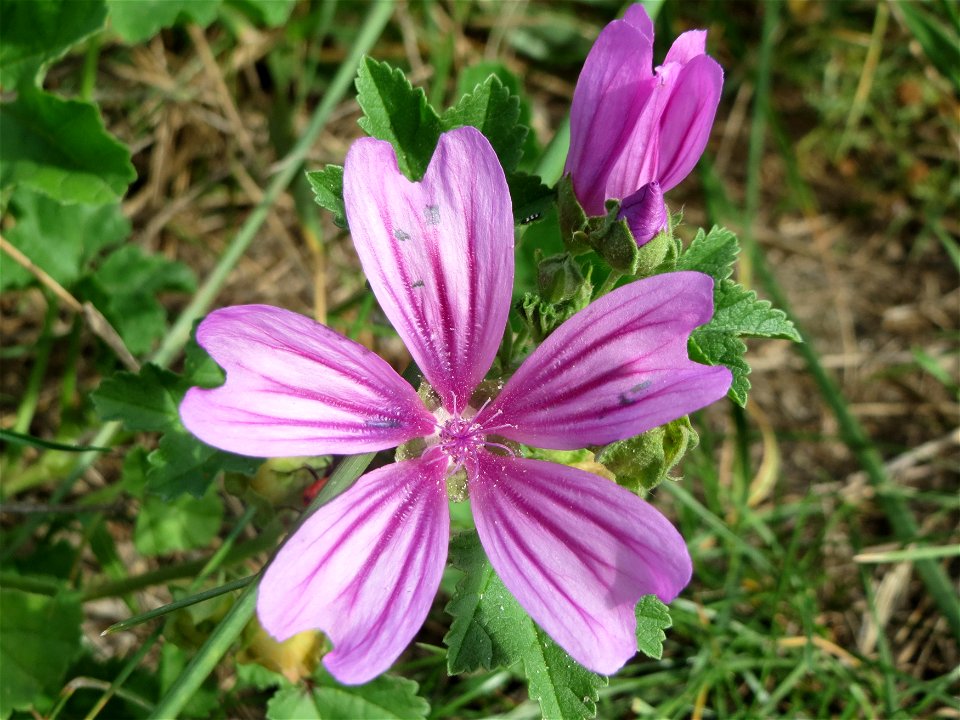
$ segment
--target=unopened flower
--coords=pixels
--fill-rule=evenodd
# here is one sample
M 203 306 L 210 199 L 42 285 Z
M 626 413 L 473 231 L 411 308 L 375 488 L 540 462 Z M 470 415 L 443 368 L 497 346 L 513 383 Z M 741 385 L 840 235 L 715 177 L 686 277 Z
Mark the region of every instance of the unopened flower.
M 697 365 L 686 357 L 687 336 L 712 315 L 712 279 L 696 272 L 673 273 L 630 284 L 601 298 L 560 327 L 527 359 L 492 401 L 474 404 L 474 393 L 493 363 L 510 307 L 514 265 L 511 203 L 504 174 L 487 139 L 470 127 L 443 134 L 422 182 L 410 183 L 400 172 L 390 144 L 362 138 L 349 150 L 344 169 L 344 197 L 349 225 L 371 288 L 440 401 L 432 413 L 408 383 L 370 350 L 305 317 L 269 306 L 235 306 L 212 312 L 197 329 L 197 340 L 226 371 L 226 384 L 213 390 L 190 389 L 179 410 L 186 426 L 203 441 L 229 451 L 259 456 L 341 454 L 382 450 L 422 437 L 423 454 L 366 473 L 356 485 L 313 514 L 286 544 L 265 573 L 259 589 L 258 615 L 268 632 L 281 641 L 309 628 L 323 629 L 334 645 L 323 663 L 343 683 L 363 683 L 387 669 L 410 642 L 428 613 L 445 565 L 449 535 L 447 478 L 464 469 L 478 533 L 495 571 L 529 614 L 576 660 L 596 672 L 613 673 L 636 652 L 634 605 L 647 593 L 669 602 L 688 583 L 692 564 L 681 536 L 655 508 L 613 482 L 571 467 L 515 456 L 516 442 L 551 449 L 571 449 L 628 438 L 711 403 L 726 394 L 731 378 L 727 368 Z
M 639 245 L 645 243 L 666 226 L 666 210 L 661 196 L 682 181 L 694 167 L 707 143 L 721 94 L 724 73 L 717 63 L 705 53 L 706 30 L 694 30 L 681 34 L 674 42 L 662 65 L 653 69 L 654 25 L 641 4 L 630 6 L 622 20 L 613 21 L 600 33 L 586 60 L 577 83 L 571 109 L 571 144 L 564 171 L 571 176 L 575 193 L 587 215 L 604 215 L 606 199 L 623 200 L 621 216 L 626 219 Z

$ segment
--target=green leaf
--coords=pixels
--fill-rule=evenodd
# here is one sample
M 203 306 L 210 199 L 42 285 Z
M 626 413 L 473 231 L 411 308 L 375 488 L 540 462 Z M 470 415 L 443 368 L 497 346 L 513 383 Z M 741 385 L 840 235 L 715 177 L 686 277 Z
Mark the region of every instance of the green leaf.
M 102 0 L 1 0 L 0 9 L 0 87 L 11 90 L 23 83 L 33 83 L 42 67 L 61 56 L 71 47 L 103 26 L 107 13 Z
M 307 179 L 313 190 L 317 204 L 333 213 L 335 224 L 342 228 L 347 228 L 343 195 L 343 166 L 327 165 L 322 171 L 306 172 Z
M 413 88 L 403 72 L 393 68 L 387 63 L 365 57 L 360 65 L 356 82 L 358 93 L 357 99 L 365 115 L 358 121 L 361 128 L 373 137 L 390 142 L 395 148 L 400 169 L 410 180 L 418 180 L 422 177 L 431 158 L 441 131 L 440 119 L 427 100 L 422 88 Z
M 702 272 L 711 276 L 717 283 L 730 277 L 732 273 L 734 263 L 740 250 L 736 235 L 728 229 L 713 225 L 709 233 L 705 233 L 701 227 L 690 245 L 679 257 L 676 264 L 676 270 L 689 270 Z
M 55 696 L 60 689 L 67 668 L 80 649 L 83 614 L 79 600 L 76 595 L 62 595 L 51 597 L 4 588 L 0 590 L 0 668 L 0 717 L 8 718 L 13 710 L 26 710 L 44 696 Z
M 453 673 L 520 663 L 527 678 L 530 697 L 539 702 L 543 716 L 547 718 L 590 718 L 595 716 L 599 689 L 607 685 L 607 679 L 588 671 L 573 660 L 533 622 L 503 585 L 491 567 L 475 532 L 458 535 L 451 541 L 450 554 L 452 562 L 466 573 L 446 609 L 455 618 L 444 640 L 448 647 L 448 670 Z
M 165 291 L 190 292 L 196 288 L 194 273 L 185 265 L 158 255 L 149 255 L 135 245 L 125 245 L 110 254 L 83 287 L 88 296 L 114 326 L 131 352 L 135 354 L 145 353 L 152 349 L 154 342 L 166 332 L 166 311 L 157 298 L 158 294 Z
M 654 428 L 638 436 L 609 444 L 597 452 L 596 459 L 616 475 L 617 483 L 637 493 L 651 490 L 664 480 L 686 452 L 698 445 L 698 437 L 689 420 L 689 416 L 684 416 L 665 425 Z
M 123 40 L 130 44 L 140 43 L 152 37 L 163 28 L 172 27 L 180 20 L 192 21 L 204 27 L 215 19 L 222 0 L 107 0 L 112 27 Z
M 520 106 L 519 98 L 511 93 L 497 76 L 491 74 L 486 80 L 460 99 L 457 105 L 445 111 L 439 120 L 444 131 L 463 126 L 472 126 L 480 130 L 488 139 L 496 152 L 504 171 L 508 173 L 514 170 L 521 159 L 524 140 L 528 132 L 528 128 L 519 124 Z
M 227 0 L 228 4 L 237 7 L 247 14 L 256 24 L 271 27 L 277 27 L 287 22 L 297 0 Z
M 67 452 L 84 452 L 93 451 L 102 452 L 111 450 L 107 447 L 74 445 L 45 440 L 29 435 L 10 430 L 0 428 L 0 440 L 12 444 L 24 446 L 36 447 Z
M 543 184 L 539 177 L 522 173 L 508 173 L 507 181 L 512 201 L 514 220 L 515 224 L 525 225 L 542 219 L 555 202 L 557 192 Z
M 120 420 L 125 429 L 135 431 L 165 431 L 179 427 L 178 403 L 184 391 L 180 378 L 176 374 L 148 363 L 136 374 L 124 371 L 117 372 L 111 377 L 103 380 L 92 396 L 95 407 L 102 420 Z
M 200 498 L 185 496 L 170 500 L 148 495 L 143 503 L 137 516 L 133 539 L 137 551 L 142 555 L 151 556 L 206 547 L 218 535 L 223 519 L 223 506 L 213 486 Z
M 428 702 L 417 695 L 418 687 L 416 682 L 403 678 L 385 675 L 363 685 L 347 686 L 338 683 L 322 668 L 316 672 L 310 685 L 287 685 L 279 689 L 267 704 L 266 715 L 269 720 L 320 720 L 324 718 L 349 718 L 353 720 L 419 720 L 427 717 L 430 710 Z
M 104 249 L 122 242 L 130 233 L 130 222 L 123 216 L 119 203 L 103 205 L 63 204 L 43 194 L 21 187 L 14 191 L 9 208 L 17 223 L 6 233 L 7 240 L 21 251 L 35 264 L 64 286 L 72 285 L 81 275 L 89 263 Z M 18 265 L 7 260 L 0 276 L 0 289 L 24 287 L 35 282 L 35 277 Z
M 0 104 L 0 125 L 3 129 L 3 141 L 0 145 L 0 188 L 23 185 L 39 191 L 65 203 L 82 202 L 92 204 L 104 204 L 119 199 L 136 175 L 130 160 L 129 150 L 106 131 L 96 107 L 90 103 L 64 99 L 30 88 L 21 88 L 15 101 Z
M 663 648 L 663 642 L 666 637 L 664 631 L 672 626 L 672 619 L 669 612 L 669 608 L 654 595 L 646 595 L 640 600 L 635 609 L 637 624 L 636 635 L 639 651 L 650 657 L 658 660 L 662 658 Z
M 723 280 L 715 287 L 714 296 L 715 307 L 714 316 L 710 323 L 694 330 L 690 337 L 688 347 L 692 359 L 712 365 L 722 364 L 730 368 L 733 373 L 733 383 L 728 395 L 741 406 L 745 406 L 750 385 L 748 377 L 750 369 L 744 358 L 747 347 L 740 337 L 760 337 L 788 339 L 797 342 L 803 341 L 794 326 L 783 311 L 772 308 L 769 301 L 758 299 L 755 292 L 747 289 L 731 280 Z
M 160 440 L 159 447 L 148 456 L 150 467 L 147 473 L 147 491 L 168 500 L 186 493 L 199 497 L 203 496 L 218 473 L 222 471 L 235 472 L 251 475 L 262 461 L 258 458 L 253 458 L 226 453 L 201 442 L 185 432 L 172 431 L 165 434 Z

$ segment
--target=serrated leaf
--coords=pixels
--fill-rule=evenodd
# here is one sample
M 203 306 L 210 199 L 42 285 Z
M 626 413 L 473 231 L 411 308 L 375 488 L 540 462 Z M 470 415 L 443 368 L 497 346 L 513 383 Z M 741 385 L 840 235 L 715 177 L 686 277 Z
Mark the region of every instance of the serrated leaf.
M 316 720 L 332 718 L 349 718 L 353 720 L 420 720 L 427 717 L 430 709 L 426 700 L 417 695 L 419 687 L 416 682 L 403 678 L 385 675 L 363 685 L 353 686 L 339 685 L 324 669 L 319 669 L 313 679 L 312 685 L 285 686 L 279 689 L 267 704 L 267 720 Z
M 701 227 L 690 245 L 679 257 L 676 264 L 676 270 L 689 270 L 702 272 L 711 276 L 717 283 L 730 277 L 732 273 L 733 267 L 740 250 L 737 237 L 732 231 L 714 225 L 707 234 Z
M 447 609 L 455 618 L 444 641 L 448 646 L 448 667 L 451 673 L 521 663 L 528 682 L 529 696 L 539 702 L 543 716 L 547 718 L 591 718 L 595 716 L 599 688 L 606 686 L 607 679 L 589 671 L 578 664 L 538 627 L 506 589 L 490 565 L 476 534 L 471 532 L 455 537 L 450 545 L 451 561 L 465 573 Z
M 186 432 L 170 431 L 161 438 L 158 449 L 151 452 L 148 458 L 150 467 L 147 473 L 147 491 L 167 500 L 178 497 L 185 493 L 198 497 L 203 496 L 218 473 L 222 471 L 242 473 L 248 475 L 253 474 L 262 460 L 224 452 L 200 442 Z
M 103 26 L 106 16 L 106 8 L 102 0 L 3 0 L 0 5 L 0 87 L 9 91 L 24 82 L 32 83 L 43 66 L 63 55 L 68 49 Z
M 783 311 L 773 308 L 769 301 L 758 299 L 756 293 L 730 280 L 723 280 L 715 290 L 715 309 L 713 318 L 707 327 L 714 331 L 729 332 L 741 337 L 757 337 L 787 339 L 800 343 L 801 337 Z
M 306 172 L 307 179 L 313 190 L 317 204 L 333 213 L 335 224 L 343 228 L 347 227 L 343 194 L 343 166 L 327 165 L 322 171 Z
M 132 44 L 140 43 L 152 37 L 162 29 L 174 26 L 179 20 L 192 21 L 203 27 L 211 23 L 217 15 L 221 0 L 121 0 L 107 0 L 112 28 L 126 42 Z
M 0 717 L 6 718 L 15 710 L 26 710 L 45 696 L 55 696 L 60 689 L 67 668 L 80 649 L 83 614 L 78 597 L 74 595 L 44 596 L 3 587 L 0 592 Z
M 520 108 L 519 98 L 511 93 L 496 75 L 490 75 L 483 83 L 478 85 L 469 93 L 464 95 L 455 106 L 445 111 L 440 119 L 443 131 L 462 126 L 472 126 L 480 130 L 490 142 L 496 153 L 505 172 L 513 172 L 521 158 L 524 140 L 528 132 L 528 128 L 519 124 Z
M 130 232 L 130 222 L 123 216 L 119 203 L 103 205 L 71 204 L 67 205 L 56 201 L 43 194 L 21 187 L 14 191 L 9 208 L 17 223 L 6 233 L 6 239 L 25 254 L 31 261 L 64 286 L 69 286 L 77 280 L 89 262 L 104 249 L 122 242 Z M 15 263 L 6 262 L 0 275 L 0 289 L 23 287 L 36 282 L 34 276 Z
M 200 498 L 184 496 L 170 500 L 148 495 L 144 501 L 137 516 L 133 539 L 137 551 L 142 555 L 151 556 L 206 547 L 218 534 L 223 520 L 223 505 L 212 487 Z
M 666 636 L 664 631 L 672 626 L 672 619 L 669 612 L 669 608 L 654 595 L 643 596 L 635 609 L 637 622 L 636 637 L 639 651 L 650 657 L 658 660 L 662 658 L 663 644 Z
M 356 82 L 358 93 L 357 100 L 364 112 L 364 117 L 358 121 L 360 127 L 373 137 L 388 141 L 394 146 L 397 156 L 399 169 L 411 180 L 421 180 L 437 143 L 441 130 L 440 119 L 428 101 L 422 88 L 413 88 L 403 72 L 366 56 L 360 65 Z
M 178 403 L 184 391 L 181 379 L 176 374 L 147 363 L 138 374 L 121 371 L 103 380 L 92 396 L 95 408 L 102 420 L 120 420 L 125 429 L 133 431 L 165 431 L 179 427 Z
M 733 334 L 710 331 L 708 325 L 696 329 L 692 332 L 688 344 L 689 355 L 692 360 L 710 365 L 724 365 L 731 370 L 733 377 L 728 396 L 740 406 L 745 407 L 749 390 L 751 386 L 748 377 L 750 369 L 744 358 L 747 349 L 745 343 Z
M 24 185 L 65 203 L 81 202 L 92 204 L 103 204 L 119 199 L 136 176 L 128 149 L 106 131 L 96 107 L 90 103 L 64 99 L 27 87 L 21 89 L 16 100 L 0 104 L 0 125 L 3 129 L 3 141 L 0 145 L 0 188 Z

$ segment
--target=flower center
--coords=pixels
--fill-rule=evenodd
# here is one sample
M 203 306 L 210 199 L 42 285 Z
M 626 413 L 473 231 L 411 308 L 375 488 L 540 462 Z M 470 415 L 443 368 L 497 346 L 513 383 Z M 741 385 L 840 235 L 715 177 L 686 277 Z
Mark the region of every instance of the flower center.
M 453 461 L 451 474 L 476 460 L 477 452 L 485 444 L 484 429 L 476 422 L 457 415 L 448 419 L 440 426 L 438 447 Z

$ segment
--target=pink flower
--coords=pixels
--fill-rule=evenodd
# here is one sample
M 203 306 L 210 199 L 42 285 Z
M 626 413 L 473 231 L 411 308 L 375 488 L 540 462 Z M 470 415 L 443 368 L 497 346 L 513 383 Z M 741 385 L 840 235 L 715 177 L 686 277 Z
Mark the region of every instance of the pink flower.
M 719 65 L 705 53 L 706 30 L 684 32 L 675 40 L 663 64 L 652 71 L 654 34 L 653 25 L 642 5 L 630 6 L 623 19 L 614 21 L 604 28 L 588 55 L 577 83 L 571 109 L 571 144 L 564 171 L 572 176 L 575 194 L 588 215 L 604 215 L 606 199 L 623 200 L 622 217 L 626 218 L 639 244 L 644 244 L 666 225 L 666 210 L 661 196 L 688 176 L 705 149 L 721 94 L 724 73 Z M 633 198 L 634 193 L 645 193 L 646 202 Z
M 280 641 L 311 627 L 322 629 L 335 645 L 323 662 L 340 682 L 363 683 L 387 669 L 412 639 L 428 613 L 445 567 L 449 530 L 446 477 L 464 467 L 477 529 L 494 569 L 531 616 L 580 663 L 603 674 L 615 671 L 636 652 L 634 605 L 646 593 L 671 601 L 688 582 L 692 567 L 682 537 L 656 509 L 615 483 L 578 469 L 514 456 L 505 441 L 566 450 L 630 437 L 709 404 L 727 393 L 730 371 L 692 363 L 685 352 L 688 332 L 712 317 L 712 279 L 693 272 L 662 275 L 628 285 L 601 298 L 556 330 L 523 364 L 493 401 L 474 408 L 472 394 L 491 366 L 507 320 L 514 270 L 511 202 L 502 169 L 486 138 L 469 126 L 443 134 L 422 182 L 410 183 L 399 171 L 391 145 L 371 138 L 354 143 L 344 165 L 344 196 L 349 224 L 366 274 L 379 302 L 443 405 L 431 413 L 411 386 L 373 352 L 298 314 L 266 306 L 238 306 L 212 312 L 199 327 L 196 338 L 228 373 L 222 388 L 189 390 L 179 410 L 185 426 L 206 443 L 240 454 L 276 456 L 356 453 L 390 448 L 416 438 L 425 438 L 424 454 L 373 471 L 309 518 L 268 567 L 259 589 L 258 612 L 263 626 Z

